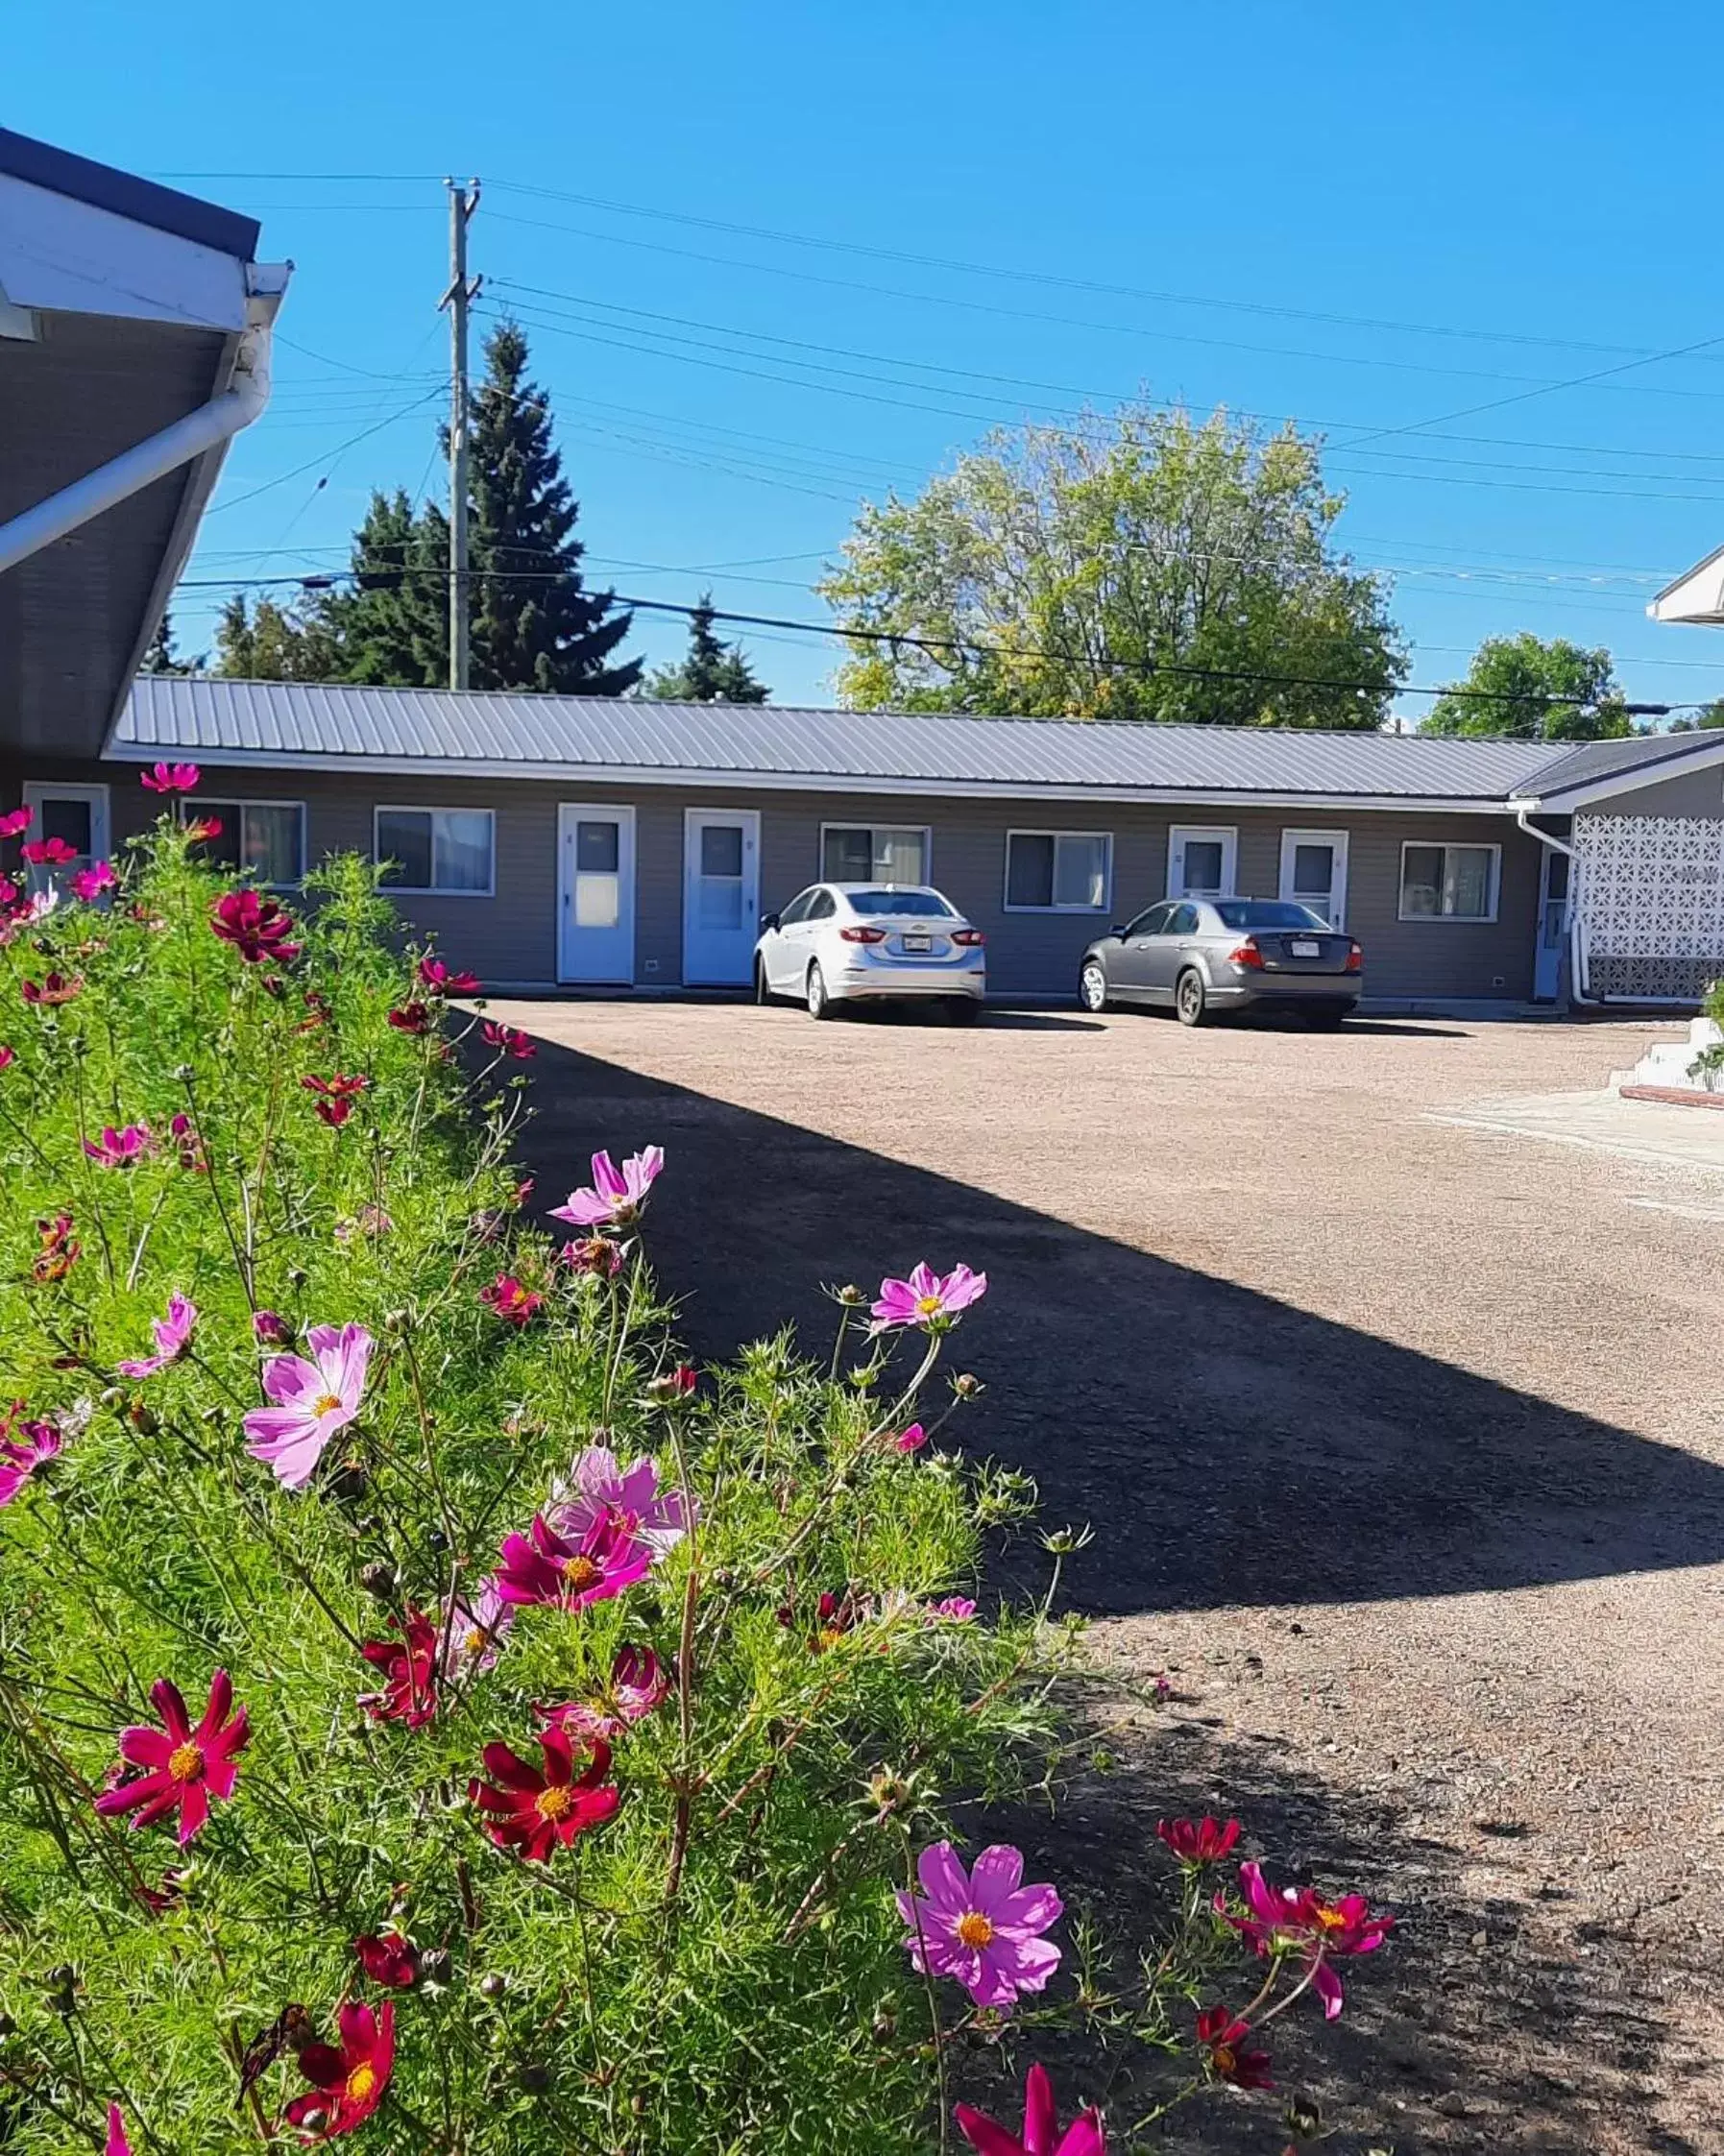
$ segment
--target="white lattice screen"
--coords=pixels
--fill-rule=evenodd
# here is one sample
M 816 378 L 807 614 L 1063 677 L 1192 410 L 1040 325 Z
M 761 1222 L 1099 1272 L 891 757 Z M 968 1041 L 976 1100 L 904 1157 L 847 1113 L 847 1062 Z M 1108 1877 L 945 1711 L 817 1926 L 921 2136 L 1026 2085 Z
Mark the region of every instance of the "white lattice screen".
M 1572 837 L 1579 863 L 1579 905 L 1588 957 L 1587 991 L 1594 995 L 1699 998 L 1712 981 L 1724 975 L 1724 819 L 1594 815 L 1576 815 Z

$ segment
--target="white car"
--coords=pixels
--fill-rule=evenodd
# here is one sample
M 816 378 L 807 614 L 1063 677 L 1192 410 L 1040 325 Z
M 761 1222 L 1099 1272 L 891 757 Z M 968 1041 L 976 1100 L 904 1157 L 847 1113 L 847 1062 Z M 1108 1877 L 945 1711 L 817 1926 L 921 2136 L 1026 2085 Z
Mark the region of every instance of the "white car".
M 753 963 L 756 997 L 763 1004 L 782 995 L 804 1001 L 811 1018 L 828 1019 L 841 1004 L 864 1001 L 939 1001 L 955 1024 L 969 1022 L 977 1016 L 985 994 L 984 936 L 933 887 L 881 884 L 820 883 L 805 889 L 778 913 L 765 914 Z

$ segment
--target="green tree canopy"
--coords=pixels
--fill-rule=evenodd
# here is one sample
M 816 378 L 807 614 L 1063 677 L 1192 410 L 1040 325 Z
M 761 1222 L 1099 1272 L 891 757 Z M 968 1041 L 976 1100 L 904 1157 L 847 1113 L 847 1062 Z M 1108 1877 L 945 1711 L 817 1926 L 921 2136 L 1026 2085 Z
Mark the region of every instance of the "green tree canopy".
M 1670 731 L 1681 732 L 1724 728 L 1724 696 L 1713 700 L 1695 711 L 1680 715 L 1672 721 Z
M 417 512 L 403 488 L 391 495 L 375 490 L 365 518 L 352 541 L 350 585 L 328 594 L 317 607 L 334 651 L 341 680 L 374 685 L 439 687 L 448 684 L 448 523 L 428 506 Z
M 164 610 L 140 663 L 140 671 L 145 673 L 182 676 L 201 672 L 204 666 L 203 658 L 182 659 L 178 653 L 171 613 Z
M 304 608 L 260 594 L 253 605 L 243 592 L 235 592 L 224 605 L 216 627 L 216 658 L 212 672 L 230 678 L 294 681 L 340 679 L 337 652 L 320 608 Z
M 712 594 L 704 593 L 690 616 L 689 649 L 678 666 L 659 668 L 644 682 L 643 694 L 657 700 L 763 704 L 769 698 L 769 689 L 755 676 L 740 645 L 727 646 L 716 636 Z
M 1496 736 L 1526 739 L 1591 739 L 1626 736 L 1634 732 L 1607 648 L 1587 649 L 1562 638 L 1543 640 L 1528 631 L 1516 636 L 1485 639 L 1475 654 L 1464 681 L 1438 697 L 1419 729 L 1426 735 Z
M 1219 411 L 1204 422 L 1137 404 L 1073 429 L 1000 431 L 911 500 L 865 505 L 821 592 L 854 638 L 838 684 L 848 705 L 1199 723 L 1368 728 L 1380 725 L 1406 664 L 1399 633 L 1387 613 L 1387 587 L 1335 549 L 1332 531 L 1344 501 L 1323 485 L 1318 444 L 1289 426 L 1272 435 Z

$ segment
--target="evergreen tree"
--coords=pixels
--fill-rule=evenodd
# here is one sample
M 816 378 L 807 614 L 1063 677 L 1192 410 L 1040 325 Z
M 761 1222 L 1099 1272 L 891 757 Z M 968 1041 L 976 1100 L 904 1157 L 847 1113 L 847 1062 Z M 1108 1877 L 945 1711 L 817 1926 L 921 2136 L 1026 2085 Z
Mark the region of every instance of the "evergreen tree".
M 643 694 L 655 700 L 764 704 L 771 691 L 754 676 L 741 646 L 725 646 L 715 634 L 712 594 L 704 594 L 691 615 L 689 651 L 681 665 L 659 669 L 645 682 Z
M 317 606 L 317 614 L 337 650 L 340 679 L 378 686 L 437 687 L 448 681 L 448 544 L 446 520 L 429 506 L 416 515 L 404 488 L 391 496 L 375 490 L 365 519 L 353 538 L 351 559 L 352 579 L 348 588 L 328 594 Z
M 572 536 L 580 511 L 564 478 L 545 394 L 525 378 L 527 345 L 520 327 L 504 321 L 486 342 L 487 376 L 473 398 L 470 447 L 473 486 L 472 567 L 476 570 L 471 610 L 473 685 L 606 696 L 621 695 L 640 681 L 641 661 L 612 659 L 632 626 L 632 614 L 617 609 L 614 593 L 589 594 L 579 567 L 585 546 Z
M 182 676 L 203 671 L 203 659 L 182 660 L 177 654 L 170 612 L 164 610 L 143 656 L 140 671 L 149 674 Z
M 312 681 L 341 678 L 339 644 L 319 611 L 302 611 L 264 594 L 250 606 L 244 592 L 234 592 L 223 607 L 216 629 L 216 675 L 255 680 Z

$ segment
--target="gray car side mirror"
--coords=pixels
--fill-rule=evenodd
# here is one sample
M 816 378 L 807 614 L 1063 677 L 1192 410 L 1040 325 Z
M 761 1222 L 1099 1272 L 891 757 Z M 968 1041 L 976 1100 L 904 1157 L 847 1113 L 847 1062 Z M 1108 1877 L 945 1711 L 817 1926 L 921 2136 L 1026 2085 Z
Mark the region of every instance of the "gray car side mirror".
M 1110 936 L 1117 940 L 1124 940 L 1127 930 L 1123 924 L 1111 924 L 1109 932 Z

